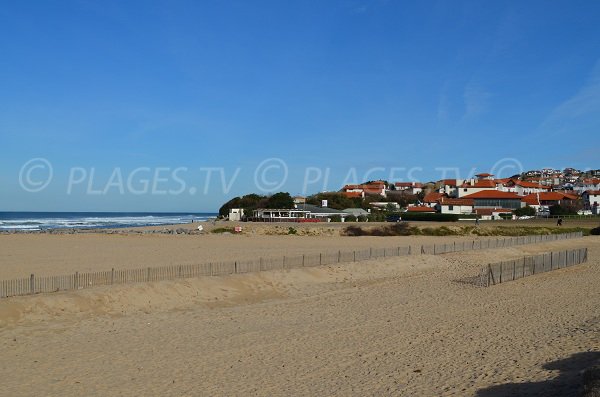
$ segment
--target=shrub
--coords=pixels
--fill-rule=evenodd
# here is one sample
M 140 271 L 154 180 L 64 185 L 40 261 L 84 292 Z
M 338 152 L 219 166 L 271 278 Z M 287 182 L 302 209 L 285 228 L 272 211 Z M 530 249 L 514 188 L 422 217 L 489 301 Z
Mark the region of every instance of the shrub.
M 291 227 L 288 228 L 288 233 L 286 234 L 291 235 L 295 235 L 297 234 L 297 230 L 295 228 Z
M 590 230 L 590 235 L 600 235 L 600 227 L 597 227 Z
M 332 222 L 341 222 L 341 216 L 339 215 L 334 215 L 329 218 L 331 221 Z
M 412 234 L 412 230 L 410 226 L 406 223 L 397 223 L 390 225 L 386 225 L 367 229 L 359 226 L 349 226 L 344 229 L 341 234 L 347 236 L 408 236 Z
M 514 211 L 514 214 L 518 216 L 534 216 L 536 215 L 536 211 L 535 208 L 528 206 L 524 206 L 526 207 L 519 208 Z
M 357 221 L 357 217 L 353 215 L 348 215 L 345 219 L 346 222 L 355 222 Z
M 360 215 L 357 219 L 358 222 L 366 222 L 368 221 L 368 217 L 364 215 Z
M 454 214 L 450 214 L 428 213 L 416 213 L 406 212 L 401 214 L 402 220 L 411 221 L 430 221 L 447 222 L 451 222 L 458 221 L 460 215 Z
M 235 232 L 234 228 L 230 227 L 219 227 L 221 228 L 216 228 L 211 231 L 211 233 L 219 234 L 224 233 L 233 233 Z

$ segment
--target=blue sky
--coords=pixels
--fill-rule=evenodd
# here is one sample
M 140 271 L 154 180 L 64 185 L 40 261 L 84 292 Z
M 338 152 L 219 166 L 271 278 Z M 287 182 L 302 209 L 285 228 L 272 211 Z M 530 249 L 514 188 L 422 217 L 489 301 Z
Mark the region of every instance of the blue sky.
M 343 182 L 361 181 L 363 177 L 426 181 L 490 170 L 509 177 L 518 168 L 565 167 L 600 168 L 600 34 L 600 3 L 593 1 L 490 1 L 355 1 L 163 1 L 115 1 L 13 2 L 0 8 L 0 146 L 3 152 L 0 173 L 0 210 L 133 211 L 212 211 L 233 196 L 272 187 L 295 194 L 338 189 Z M 43 158 L 52 166 L 52 178 L 43 189 L 38 189 L 50 174 L 46 169 L 25 170 L 28 160 Z

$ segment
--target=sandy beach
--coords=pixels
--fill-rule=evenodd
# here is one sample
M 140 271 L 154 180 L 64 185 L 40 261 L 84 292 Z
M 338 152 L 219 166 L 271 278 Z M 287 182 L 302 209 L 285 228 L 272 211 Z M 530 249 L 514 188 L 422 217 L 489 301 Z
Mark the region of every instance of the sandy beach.
M 580 239 L 509 248 L 432 256 L 426 255 L 303 269 L 119 286 L 0 300 L 0 343 L 5 358 L 0 364 L 3 388 L 0 394 L 10 396 L 48 395 L 139 396 L 255 395 L 260 396 L 314 395 L 501 396 L 577 396 L 581 370 L 597 359 L 600 351 L 598 305 L 600 238 L 592 236 Z M 304 251 L 332 248 L 380 246 L 450 240 L 446 237 L 406 237 L 206 236 L 117 236 L 92 234 L 71 236 L 31 235 L 0 236 L 3 274 L 36 271 L 50 273 L 136 262 L 198 260 L 216 257 Z M 475 274 L 486 263 L 535 253 L 589 246 L 589 263 L 488 288 L 479 288 L 460 281 Z M 10 263 L 20 263 L 20 268 L 11 268 Z

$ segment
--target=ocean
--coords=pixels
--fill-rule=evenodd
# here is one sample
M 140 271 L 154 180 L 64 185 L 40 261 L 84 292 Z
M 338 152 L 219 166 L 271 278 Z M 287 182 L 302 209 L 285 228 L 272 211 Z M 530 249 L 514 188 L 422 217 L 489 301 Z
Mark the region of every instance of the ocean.
M 192 213 L 188 212 L 176 213 L 132 212 L 0 212 L 0 230 L 39 230 L 69 228 L 113 228 L 143 226 L 167 225 L 205 221 L 217 216 L 217 213 Z

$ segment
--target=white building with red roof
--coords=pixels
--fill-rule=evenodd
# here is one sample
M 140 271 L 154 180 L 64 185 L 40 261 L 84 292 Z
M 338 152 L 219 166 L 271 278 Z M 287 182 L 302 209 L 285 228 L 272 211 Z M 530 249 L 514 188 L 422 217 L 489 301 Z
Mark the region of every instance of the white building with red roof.
M 584 202 L 584 208 L 587 210 L 591 210 L 593 214 L 600 215 L 600 190 L 588 190 L 583 193 L 582 198 Z
M 393 184 L 395 185 L 394 186 L 397 191 L 400 191 L 412 194 L 417 194 L 423 191 L 423 184 L 418 182 L 397 182 Z

